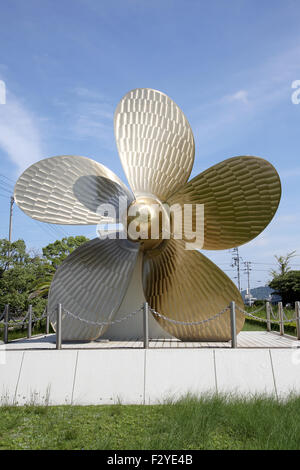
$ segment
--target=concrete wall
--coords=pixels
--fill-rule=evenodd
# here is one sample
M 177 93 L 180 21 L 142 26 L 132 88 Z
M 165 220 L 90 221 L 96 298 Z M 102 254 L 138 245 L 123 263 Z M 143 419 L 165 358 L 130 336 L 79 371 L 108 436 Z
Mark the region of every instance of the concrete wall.
M 175 399 L 188 392 L 199 395 L 205 393 L 233 393 L 246 395 L 265 394 L 285 398 L 291 391 L 300 394 L 300 350 L 272 349 L 251 350 L 243 349 L 232 350 L 220 349 L 156 349 L 150 350 L 137 349 L 121 350 L 97 349 L 99 350 L 78 350 L 6 351 L 4 360 L 0 361 L 0 396 L 1 404 L 76 404 L 80 405 L 121 403 L 128 404 L 149 404 L 161 402 L 170 398 Z

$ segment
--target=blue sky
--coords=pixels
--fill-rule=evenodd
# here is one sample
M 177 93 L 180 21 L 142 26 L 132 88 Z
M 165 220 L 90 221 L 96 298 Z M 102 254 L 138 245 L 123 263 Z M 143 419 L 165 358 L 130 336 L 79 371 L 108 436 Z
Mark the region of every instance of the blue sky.
M 8 237 L 9 188 L 25 168 L 33 162 L 53 155 L 72 154 L 88 156 L 106 165 L 126 181 L 118 156 L 113 133 L 113 114 L 119 100 L 129 90 L 138 87 L 155 88 L 168 94 L 184 111 L 193 129 L 196 145 L 196 154 L 193 175 L 228 157 L 245 154 L 265 157 L 276 167 L 282 180 L 283 193 L 279 210 L 268 228 L 252 242 L 239 248 L 244 261 L 253 261 L 251 277 L 253 287 L 262 285 L 268 280 L 275 254 L 284 254 L 295 249 L 300 256 L 299 230 L 300 216 L 299 192 L 300 170 L 299 150 L 300 106 L 292 103 L 292 82 L 300 79 L 300 5 L 298 0 L 252 1 L 145 0 L 61 0 L 57 2 L 45 0 L 2 0 L 0 8 L 0 79 L 6 83 L 7 103 L 0 106 L 0 175 L 0 223 L 1 237 Z M 85 234 L 90 237 L 96 236 L 94 227 L 51 226 L 31 220 L 15 206 L 14 213 L 13 238 L 24 238 L 29 248 L 38 249 L 65 234 Z M 229 251 L 204 252 L 233 278 Z M 300 257 L 292 262 L 300 269 Z M 242 286 L 246 287 L 246 276 L 242 275 Z

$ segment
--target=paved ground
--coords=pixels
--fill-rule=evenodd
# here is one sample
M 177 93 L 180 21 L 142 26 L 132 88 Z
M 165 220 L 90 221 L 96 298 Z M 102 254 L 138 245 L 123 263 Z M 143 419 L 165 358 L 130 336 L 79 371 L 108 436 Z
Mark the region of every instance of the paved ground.
M 293 337 L 288 335 L 280 336 L 277 332 L 252 331 L 250 332 L 241 332 L 238 336 L 238 348 L 300 348 L 300 342 Z M 56 349 L 56 334 L 39 335 L 29 339 L 20 339 L 9 342 L 6 346 L 5 350 L 39 350 Z M 100 341 L 84 342 L 73 342 L 64 343 L 62 349 L 120 349 L 143 348 L 143 342 L 135 339 L 128 341 Z M 175 340 L 151 340 L 149 343 L 149 348 L 201 348 L 231 348 L 231 342 L 183 342 Z

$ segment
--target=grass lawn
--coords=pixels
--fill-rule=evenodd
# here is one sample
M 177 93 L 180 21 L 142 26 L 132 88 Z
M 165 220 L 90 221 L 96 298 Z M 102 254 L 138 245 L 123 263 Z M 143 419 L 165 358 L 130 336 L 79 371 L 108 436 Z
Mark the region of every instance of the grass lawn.
M 147 449 L 152 450 L 167 449 L 181 449 L 300 449 L 300 398 L 291 398 L 285 402 L 279 402 L 274 399 L 256 397 L 250 400 L 236 399 L 215 396 L 198 399 L 191 397 L 185 398 L 178 402 L 153 406 L 130 406 L 120 405 L 103 406 L 13 407 L 0 407 L 0 449 Z
M 8 338 L 10 342 L 11 341 L 15 339 L 26 338 L 27 336 L 27 327 L 23 328 L 19 327 L 17 327 L 12 330 L 9 330 Z M 42 324 L 34 325 L 32 329 L 32 335 L 45 334 L 45 321 L 43 321 Z M 4 327 L 0 326 L 0 340 L 3 340 L 3 328 Z M 50 324 L 50 333 L 53 333 L 53 330 Z
M 266 331 L 266 327 L 264 323 L 260 324 L 257 322 L 255 323 L 250 320 L 247 320 L 246 318 L 242 331 Z

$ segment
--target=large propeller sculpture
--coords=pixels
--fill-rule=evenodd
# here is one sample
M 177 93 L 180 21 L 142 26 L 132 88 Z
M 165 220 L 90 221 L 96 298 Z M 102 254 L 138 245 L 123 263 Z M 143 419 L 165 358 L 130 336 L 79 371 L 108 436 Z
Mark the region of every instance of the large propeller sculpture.
M 280 179 L 274 167 L 264 159 L 252 156 L 240 156 L 228 159 L 210 168 L 188 181 L 193 166 L 195 149 L 192 130 L 182 111 L 167 95 L 153 89 L 135 89 L 126 94 L 117 107 L 114 120 L 115 133 L 118 150 L 131 190 L 109 169 L 93 160 L 79 156 L 58 156 L 45 159 L 29 167 L 19 178 L 15 187 L 15 201 L 22 210 L 33 219 L 54 224 L 83 225 L 104 223 L 105 214 L 99 212 L 99 207 L 110 205 L 115 208 L 114 223 L 123 223 L 127 214 L 135 227 L 139 224 L 148 227 L 151 217 L 146 222 L 130 216 L 133 208 L 148 207 L 151 215 L 151 206 L 194 204 L 204 205 L 203 250 L 229 249 L 244 244 L 260 234 L 273 218 L 279 204 L 281 193 Z M 229 312 L 203 325 L 187 324 L 212 317 L 234 300 L 238 306 L 243 307 L 242 296 L 230 279 L 213 263 L 197 250 L 186 250 L 185 239 L 179 239 L 171 227 L 169 237 L 160 232 L 158 239 L 152 240 L 141 230 L 140 238 L 132 239 L 125 225 L 126 238 L 96 238 L 82 245 L 69 255 L 57 270 L 50 288 L 48 307 L 54 325 L 56 303 L 62 303 L 65 310 L 73 314 L 63 316 L 63 338 L 70 340 L 92 340 L 104 334 L 108 327 L 96 323 L 113 321 L 127 290 L 139 253 L 143 253 L 142 279 L 145 298 L 151 307 L 166 317 L 184 323 L 176 323 L 154 316 L 165 331 L 182 340 L 205 340 L 224 341 L 230 338 Z M 244 321 L 243 315 L 237 311 L 237 330 L 241 331 Z M 191 223 L 195 225 L 195 215 L 193 211 Z M 120 200 L 128 202 L 120 206 Z

